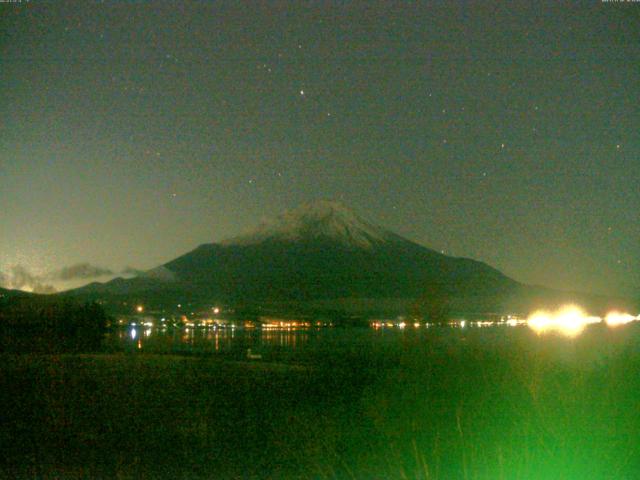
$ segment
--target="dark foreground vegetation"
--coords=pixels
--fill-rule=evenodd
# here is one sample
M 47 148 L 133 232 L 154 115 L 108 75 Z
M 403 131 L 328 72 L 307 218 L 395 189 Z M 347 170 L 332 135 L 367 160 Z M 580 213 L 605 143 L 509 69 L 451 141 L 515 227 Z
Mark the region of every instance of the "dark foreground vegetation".
M 82 303 L 67 299 L 60 299 L 55 297 L 30 295 L 31 296 L 16 296 L 8 298 L 0 298 L 0 352 L 58 352 L 87 352 L 99 350 L 105 334 L 108 319 L 104 310 L 96 303 Z
M 342 351 L 310 351 L 302 363 L 229 362 L 212 356 L 185 356 L 126 353 L 80 355 L 0 354 L 0 428 L 1 474 L 6 478 L 263 478 L 354 479 L 634 479 L 640 470 L 640 328 L 631 324 L 617 331 L 593 326 L 575 340 L 533 336 L 526 328 L 492 328 L 463 332 L 442 328 L 423 335 L 407 335 L 382 349 L 346 343 Z

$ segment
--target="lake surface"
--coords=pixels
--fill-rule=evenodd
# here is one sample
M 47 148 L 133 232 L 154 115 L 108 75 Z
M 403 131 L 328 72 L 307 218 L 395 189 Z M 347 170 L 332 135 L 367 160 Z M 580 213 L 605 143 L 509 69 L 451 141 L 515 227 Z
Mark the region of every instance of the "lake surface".
M 212 355 L 235 360 L 246 360 L 248 348 L 265 361 L 306 363 L 323 357 L 348 355 L 387 356 L 428 348 L 433 351 L 453 355 L 469 348 L 506 348 L 528 352 L 537 351 L 560 361 L 572 360 L 590 362 L 612 353 L 630 348 L 640 348 L 640 323 L 635 323 L 613 328 L 600 324 L 587 326 L 580 335 L 568 337 L 557 333 L 537 333 L 524 324 L 482 326 L 441 326 L 396 328 L 334 327 L 286 329 L 236 328 L 197 328 L 128 327 L 116 329 L 107 335 L 106 345 L 109 350 L 134 352 Z
M 230 328 L 183 328 L 127 327 L 115 330 L 108 335 L 107 344 L 112 349 L 128 351 L 137 351 L 153 353 L 174 353 L 217 354 L 222 356 L 244 358 L 249 348 L 256 354 L 262 355 L 264 360 L 281 360 L 285 357 L 300 357 L 320 351 L 341 351 L 354 348 L 383 349 L 385 345 L 393 344 L 402 339 L 420 337 L 421 333 L 416 331 L 406 332 L 395 329 L 380 331 L 370 328 L 337 328 L 333 327 L 290 329 Z

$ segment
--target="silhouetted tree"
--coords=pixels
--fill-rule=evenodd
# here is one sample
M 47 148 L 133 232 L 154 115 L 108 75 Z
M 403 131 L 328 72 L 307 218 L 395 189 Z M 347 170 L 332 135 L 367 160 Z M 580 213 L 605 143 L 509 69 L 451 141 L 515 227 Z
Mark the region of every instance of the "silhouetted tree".
M 79 304 L 68 300 L 46 299 L 39 297 L 17 299 L 0 305 L 0 349 L 15 351 L 48 351 L 52 352 L 69 351 L 95 351 L 99 349 L 106 330 L 107 316 L 102 307 L 95 303 Z

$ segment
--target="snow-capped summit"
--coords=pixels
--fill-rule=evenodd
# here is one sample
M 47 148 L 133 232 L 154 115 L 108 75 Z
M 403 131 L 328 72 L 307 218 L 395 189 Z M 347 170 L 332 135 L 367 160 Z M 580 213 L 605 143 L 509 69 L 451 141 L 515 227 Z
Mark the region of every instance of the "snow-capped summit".
M 261 243 L 268 240 L 281 241 L 294 241 L 324 238 L 328 238 L 349 246 L 371 249 L 374 245 L 388 241 L 395 237 L 391 232 L 370 223 L 360 217 L 351 210 L 339 203 L 334 201 L 321 200 L 304 204 L 295 209 L 287 211 L 273 219 L 264 222 L 255 229 L 244 234 L 224 241 L 223 245 L 248 245 Z

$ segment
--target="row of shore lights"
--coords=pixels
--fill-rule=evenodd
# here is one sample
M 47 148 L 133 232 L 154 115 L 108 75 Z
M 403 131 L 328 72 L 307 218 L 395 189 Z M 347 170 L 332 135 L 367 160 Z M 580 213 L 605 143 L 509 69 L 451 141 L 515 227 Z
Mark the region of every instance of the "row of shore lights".
M 603 323 L 610 327 L 615 327 L 636 321 L 640 321 L 640 315 L 634 316 L 628 313 L 616 311 L 610 312 L 603 318 L 586 314 L 584 310 L 574 305 L 567 305 L 555 311 L 540 310 L 533 313 L 525 320 L 509 316 L 507 320 L 499 322 L 483 321 L 469 322 L 465 320 L 460 320 L 452 324 L 464 328 L 468 325 L 481 327 L 500 324 L 504 324 L 509 326 L 526 325 L 538 334 L 556 332 L 571 337 L 576 336 L 582 332 L 586 326 L 592 324 Z M 403 329 L 408 325 L 404 322 L 398 323 L 377 321 L 372 323 L 373 328 L 390 327 L 396 326 Z M 421 326 L 420 322 L 412 325 L 417 328 Z M 428 327 L 429 323 L 424 325 Z
M 144 306 L 142 305 L 137 305 L 136 308 L 136 312 L 139 313 L 143 313 L 144 311 Z M 220 312 L 220 308 L 218 307 L 212 307 L 212 309 L 211 309 L 214 314 L 219 314 Z M 178 303 L 178 307 L 181 307 L 180 303 L 179 305 Z

